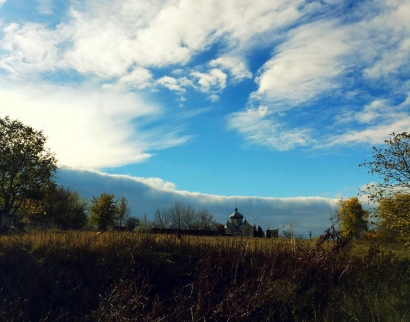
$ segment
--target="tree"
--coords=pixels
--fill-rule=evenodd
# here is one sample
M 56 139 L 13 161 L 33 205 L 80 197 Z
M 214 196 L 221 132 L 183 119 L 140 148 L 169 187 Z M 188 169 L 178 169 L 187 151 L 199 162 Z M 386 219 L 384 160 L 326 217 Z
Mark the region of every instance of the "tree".
M 167 209 L 162 209 L 164 210 L 157 209 L 154 215 L 154 225 L 163 229 L 167 229 L 170 228 L 171 219 L 169 210 Z
M 213 216 L 208 210 L 204 209 L 202 209 L 196 214 L 198 214 L 199 224 L 199 229 L 204 230 L 208 230 L 215 229 L 217 225 L 216 221 L 214 220 Z
M 134 231 L 136 227 L 138 227 L 140 223 L 140 222 L 139 218 L 130 216 L 125 220 L 125 224 L 124 225 L 126 229 L 130 231 Z
M 127 220 L 128 219 L 131 212 L 130 208 L 129 208 L 127 199 L 124 197 L 120 197 L 122 198 L 118 201 L 117 208 L 117 214 L 116 218 L 119 223 L 119 227 L 121 228 L 122 226 L 122 222 Z
M 150 222 L 147 218 L 146 214 L 145 213 L 143 217 L 138 219 L 139 220 L 137 228 L 138 233 L 139 232 L 146 232 L 150 230 L 153 226 L 152 222 Z
M 80 197 L 77 191 L 72 191 L 70 198 L 71 212 L 69 216 L 68 228 L 75 229 L 80 229 L 87 225 L 88 221 L 88 202 L 85 198 Z
M 294 220 L 293 219 L 283 223 L 283 237 L 289 239 L 293 239 L 295 235 L 295 231 L 296 225 Z
M 113 194 L 109 194 L 104 192 L 98 197 L 93 197 L 90 208 L 91 215 L 90 216 L 90 222 L 97 226 L 101 231 L 105 231 L 109 228 L 114 226 L 117 214 L 117 202 Z
M 46 138 L 42 131 L 37 131 L 17 120 L 10 120 L 9 117 L 0 118 L 0 200 L 2 204 L 2 215 L 15 215 L 26 199 L 42 199 L 44 190 L 54 185 L 53 177 L 57 169 L 55 156 L 46 146 Z
M 347 200 L 343 200 L 339 201 L 339 207 L 336 213 L 336 218 L 339 223 L 341 232 L 345 236 L 349 236 L 358 238 L 363 233 L 368 230 L 368 211 L 364 210 L 357 197 L 353 197 Z
M 257 231 L 257 236 L 254 237 L 264 238 L 265 236 L 264 229 L 263 231 L 262 227 L 258 226 Z
M 65 229 L 81 229 L 88 223 L 88 203 L 86 199 L 80 197 L 77 191 L 60 186 L 48 191 L 47 192 L 41 202 L 41 206 L 35 213 L 26 211 L 25 215 L 30 219 L 36 221 L 53 223 L 57 225 L 61 226 Z
M 405 242 L 406 244 L 410 244 L 410 194 L 397 194 L 392 198 L 387 198 L 380 201 L 375 217 L 378 219 L 378 232 L 381 237 L 386 240 L 393 241 L 397 240 Z
M 197 211 L 191 206 L 186 206 L 180 202 L 175 202 L 173 205 L 166 209 L 161 210 L 157 209 L 154 215 L 154 225 L 161 228 L 165 229 L 169 228 L 180 229 L 192 229 L 205 230 L 216 229 L 217 224 L 212 215 L 209 211 L 204 209 Z
M 183 229 L 185 228 L 184 217 L 184 205 L 180 202 L 175 202 L 173 206 L 171 206 L 168 210 L 170 214 L 171 222 L 171 228 L 179 229 Z
M 386 146 L 382 148 L 373 147 L 373 161 L 366 161 L 362 164 L 358 165 L 369 169 L 368 173 L 373 175 L 376 174 L 383 180 L 381 183 L 367 185 L 366 191 L 362 192 L 368 196 L 370 201 L 374 202 L 378 202 L 384 199 L 392 198 L 397 194 L 405 194 L 410 192 L 410 134 L 405 132 L 398 134 L 392 133 L 390 138 L 384 141 Z
M 198 214 L 194 209 L 193 207 L 189 206 L 185 207 L 184 206 L 183 215 L 183 221 L 186 228 L 190 230 L 199 229 L 200 224 L 200 220 Z

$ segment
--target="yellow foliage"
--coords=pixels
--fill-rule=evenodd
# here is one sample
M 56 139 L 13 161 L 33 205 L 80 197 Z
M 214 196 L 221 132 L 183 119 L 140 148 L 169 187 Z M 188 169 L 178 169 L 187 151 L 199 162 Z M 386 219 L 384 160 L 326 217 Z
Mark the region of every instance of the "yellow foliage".
M 384 239 L 391 240 L 397 240 L 405 242 L 406 244 L 410 244 L 410 194 L 397 194 L 392 198 L 387 198 L 380 201 L 377 213 L 377 217 L 379 220 L 379 230 Z
M 368 211 L 364 210 L 358 198 L 354 197 L 347 200 L 341 200 L 339 203 L 339 207 L 337 211 L 336 216 L 340 226 L 341 231 L 344 236 L 350 236 L 358 238 L 366 231 L 368 226 L 367 222 L 368 218 Z

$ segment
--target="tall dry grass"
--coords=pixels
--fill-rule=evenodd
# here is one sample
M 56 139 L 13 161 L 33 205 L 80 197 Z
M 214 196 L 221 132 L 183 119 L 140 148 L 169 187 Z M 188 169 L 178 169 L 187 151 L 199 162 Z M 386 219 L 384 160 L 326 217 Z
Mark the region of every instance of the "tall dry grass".
M 357 256 L 348 242 L 303 242 L 280 240 L 192 237 L 184 236 L 181 240 L 174 236 L 122 233 L 69 232 L 64 233 L 55 232 L 51 233 L 35 233 L 0 237 L 0 320 L 9 321 L 253 321 L 410 321 L 410 259 L 400 258 L 374 247 L 369 248 L 366 253 Z

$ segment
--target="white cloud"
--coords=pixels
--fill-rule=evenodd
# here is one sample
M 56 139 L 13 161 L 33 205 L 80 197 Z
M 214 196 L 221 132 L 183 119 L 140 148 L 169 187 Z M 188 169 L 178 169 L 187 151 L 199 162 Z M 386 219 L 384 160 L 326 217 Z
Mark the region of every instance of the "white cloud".
M 61 25 L 54 30 L 47 29 L 44 25 L 37 23 L 26 23 L 22 25 L 16 23 L 12 23 L 3 28 L 4 36 L 0 41 L 0 69 L 4 69 L 10 72 L 13 77 L 22 78 L 27 78 L 27 74 L 52 70 L 66 67 L 61 58 L 59 47 L 62 42 L 67 38 L 70 32 L 68 29 Z
M 410 128 L 410 117 L 406 117 L 401 120 L 398 120 L 392 123 L 369 127 L 363 130 L 350 130 L 343 134 L 339 135 L 329 136 L 318 145 L 318 147 L 326 147 L 340 145 L 342 146 L 345 145 L 361 143 L 368 143 L 376 145 L 384 142 L 389 136 L 392 132 L 400 133 L 403 132 L 408 132 Z
M 380 4 L 382 11 L 369 22 L 359 22 L 358 27 L 359 34 L 363 34 L 363 38 L 367 41 L 368 45 L 362 47 L 362 50 L 366 52 L 372 60 L 368 66 L 364 71 L 364 75 L 372 79 L 377 78 L 385 78 L 395 73 L 399 73 L 406 69 L 409 72 L 408 66 L 410 62 L 410 27 L 408 22 L 409 18 L 410 5 L 410 1 L 381 1 Z M 373 36 L 377 33 L 377 37 Z
M 86 88 L 78 89 L 66 87 L 50 86 L 40 84 L 36 86 L 29 86 L 14 88 L 0 88 L 0 100 L 2 104 L 2 114 L 19 119 L 24 123 L 32 126 L 37 129 L 42 129 L 49 138 L 48 142 L 50 147 L 56 154 L 60 165 L 87 169 L 118 166 L 142 161 L 151 155 L 146 151 L 165 148 L 186 142 L 190 137 L 180 135 L 178 131 L 160 127 L 142 131 L 139 128 L 147 123 L 147 117 L 157 116 L 160 110 L 157 106 L 147 103 L 133 93 L 122 92 L 118 90 L 103 90 L 96 88 Z
M 4 3 L 8 0 L 0 0 L 0 8 Z
M 146 214 L 148 218 L 152 218 L 155 210 L 170 206 L 177 201 L 190 205 L 197 209 L 207 209 L 213 214 L 216 220 L 222 223 L 226 222 L 227 218 L 233 211 L 236 206 L 251 224 L 261 225 L 264 229 L 276 227 L 282 230 L 282 224 L 292 219 L 296 224 L 298 233 L 308 236 L 309 231 L 312 230 L 314 235 L 322 234 L 330 225 L 329 216 L 330 218 L 329 207 L 335 209 L 338 200 L 319 197 L 273 198 L 263 198 L 247 196 L 234 196 L 230 197 L 204 194 L 177 190 L 174 184 L 155 178 L 141 178 L 122 175 L 112 175 L 96 172 L 70 170 L 62 168 L 58 174 L 57 179 L 58 184 L 75 189 L 83 196 L 87 198 L 97 196 L 103 192 L 113 193 L 118 197 L 123 196 L 127 198 L 134 216 L 142 216 Z
M 234 79 L 239 81 L 240 80 L 247 78 L 252 78 L 252 74 L 247 67 L 242 59 L 235 57 L 223 56 L 225 57 L 220 57 L 211 61 L 210 61 L 209 65 L 212 67 L 220 67 L 223 69 L 228 70 Z
M 156 81 L 156 84 L 164 87 L 172 91 L 175 91 L 181 93 L 186 92 L 186 88 L 191 87 L 195 87 L 191 80 L 187 79 L 189 78 L 183 77 L 176 78 L 169 76 L 166 76 L 162 77 Z
M 209 97 L 213 102 L 219 99 L 219 97 L 216 93 L 221 91 L 226 87 L 227 77 L 225 73 L 218 69 L 214 68 L 207 73 L 203 73 L 198 71 L 192 71 L 189 75 L 176 78 L 169 76 L 164 76 L 157 80 L 155 84 L 166 88 L 172 91 L 177 92 L 181 94 L 186 92 L 188 89 L 192 89 L 210 94 Z M 173 72 L 173 74 L 180 75 L 186 74 L 183 70 L 178 70 Z
M 318 147 L 359 143 L 382 143 L 386 136 L 393 131 L 409 131 L 408 114 L 402 105 L 392 106 L 384 94 L 380 99 L 376 90 L 370 93 L 361 88 L 365 81 L 369 88 L 382 86 L 393 95 L 408 95 L 408 83 L 401 80 L 409 75 L 410 51 L 410 30 L 407 13 L 410 9 L 410 1 L 394 1 L 390 2 L 378 1 L 371 6 L 367 3 L 357 9 L 365 19 L 348 21 L 343 21 L 339 18 L 321 19 L 315 22 L 302 25 L 287 32 L 288 37 L 276 47 L 273 56 L 260 70 L 256 80 L 258 88 L 251 96 L 248 107 L 245 111 L 233 113 L 228 119 L 228 127 L 236 129 L 249 141 L 281 150 L 303 145 Z M 369 101 L 359 113 L 356 102 L 353 110 L 349 107 L 337 109 L 322 105 L 323 113 L 327 115 L 327 129 L 333 129 L 336 133 L 326 133 L 312 122 L 310 129 L 288 117 L 275 117 L 284 111 L 293 110 L 292 115 L 304 115 L 301 113 L 310 113 L 309 108 L 324 97 L 348 98 L 352 86 L 356 86 L 356 97 L 367 97 Z M 255 118 L 253 106 L 268 106 L 265 115 Z M 280 136 L 290 137 L 289 144 L 281 143 Z M 321 135 L 316 139 L 311 138 L 316 133 Z M 336 127 L 342 123 L 349 125 L 342 127 Z
M 404 82 L 396 75 L 408 73 L 410 50 L 410 28 L 408 23 L 409 1 L 377 1 L 360 5 L 352 14 L 339 17 L 330 9 L 338 7 L 336 1 L 331 0 L 320 3 L 297 0 L 216 1 L 212 0 L 187 1 L 183 0 L 150 1 L 146 0 L 92 0 L 84 2 L 70 1 L 69 16 L 56 26 L 37 23 L 12 23 L 3 28 L 4 35 L 0 39 L 0 68 L 5 74 L 5 78 L 27 84 L 31 81 L 39 82 L 44 72 L 56 73 L 61 70 L 78 72 L 87 81 L 93 83 L 110 83 L 103 88 L 111 91 L 147 89 L 154 86 L 161 86 L 185 95 L 189 89 L 205 92 L 210 100 L 216 101 L 232 79 L 234 83 L 252 77 L 252 73 L 246 63 L 259 51 L 269 51 L 272 55 L 259 71 L 256 80 L 258 88 L 253 94 L 246 109 L 228 116 L 229 127 L 237 130 L 249 141 L 281 150 L 291 149 L 297 146 L 321 146 L 329 144 L 326 136 L 314 140 L 313 135 L 321 132 L 274 113 L 288 110 L 306 106 L 324 96 L 346 97 L 352 91 L 350 82 L 381 82 L 381 86 L 393 89 L 400 95 L 406 93 Z M 387 112 L 368 103 L 360 113 L 347 112 L 339 120 L 350 118 L 371 131 L 377 128 L 375 122 L 383 120 L 379 125 L 385 127 L 397 125 L 398 115 L 403 119 L 404 111 L 394 112 L 392 105 Z M 366 136 L 361 129 L 347 130 L 342 134 L 330 136 L 342 144 L 355 138 L 360 142 Z M 37 0 L 41 13 L 52 13 L 54 3 L 50 0 Z M 175 70 L 171 77 L 167 75 L 155 80 L 155 72 L 167 66 Z M 256 117 L 254 106 L 267 106 L 266 114 Z M 201 61 L 209 54 L 209 61 L 196 66 L 188 66 L 199 56 Z M 172 138 L 166 145 L 178 144 L 188 138 Z M 332 111 L 326 107 L 330 119 L 338 120 L 334 114 L 341 111 Z M 374 101 L 386 99 L 375 96 Z
M 360 143 L 367 143 L 375 145 L 383 143 L 386 138 L 393 132 L 398 133 L 410 131 L 410 117 L 407 112 L 410 102 L 409 97 L 401 103 L 396 105 L 391 105 L 387 99 L 377 99 L 364 106 L 362 110 L 358 112 L 354 111 L 344 111 L 336 117 L 335 127 L 345 129 L 345 131 L 338 131 L 338 134 L 330 134 L 325 136 L 317 143 L 317 147 L 326 147 L 338 145 L 342 146 Z
M 195 71 L 190 74 L 194 77 L 197 78 L 197 82 L 200 88 L 203 92 L 218 91 L 219 91 L 225 88 L 226 86 L 227 75 L 219 69 L 214 68 L 209 71 L 209 73 L 202 73 L 198 71 Z
M 312 139 L 308 129 L 298 128 L 288 129 L 286 125 L 282 124 L 271 114 L 266 106 L 261 106 L 258 108 L 250 108 L 245 111 L 233 113 L 228 117 L 228 128 L 238 131 L 241 134 L 250 142 L 265 146 L 282 151 L 291 149 L 297 146 L 305 146 L 312 143 Z
M 118 82 L 119 84 L 124 85 L 130 88 L 144 89 L 145 88 L 150 86 L 151 85 L 153 76 L 151 72 L 147 69 L 137 66 L 130 72 L 130 73 L 120 78 Z
M 301 14 L 298 9 L 303 1 L 277 1 L 273 4 L 267 0 L 260 0 L 252 2 L 224 1 L 177 1 L 173 0 L 156 2 L 140 0 L 103 1 L 91 0 L 81 6 L 75 2 L 71 2 L 70 19 L 61 24 L 54 30 L 48 29 L 43 25 L 23 24 L 11 40 L 6 40 L 6 48 L 10 42 L 18 44 L 19 48 L 9 54 L 7 62 L 24 66 L 23 61 L 43 61 L 49 55 L 54 58 L 61 43 L 61 57 L 48 64 L 48 68 L 72 68 L 83 74 L 94 74 L 100 77 L 121 77 L 127 75 L 129 67 L 137 65 L 142 67 L 163 66 L 174 64 L 186 64 L 195 55 L 205 50 L 214 42 L 222 40 L 226 43 L 226 51 L 236 51 L 258 45 L 260 43 L 248 44 L 260 37 L 259 41 L 269 42 L 270 37 L 265 35 L 294 22 Z M 52 4 L 51 0 L 39 0 L 39 9 L 44 13 L 51 13 Z M 236 68 L 230 66 L 231 71 L 237 77 L 244 77 L 243 65 Z M 29 42 L 38 44 L 37 48 Z M 231 64 L 225 60 L 224 64 Z
M 322 93 L 340 87 L 337 78 L 343 71 L 343 61 L 341 56 L 347 53 L 350 48 L 344 40 L 345 34 L 344 30 L 330 22 L 319 21 L 319 22 L 304 26 L 292 31 L 290 40 L 281 45 L 277 48 L 277 52 L 261 69 L 260 74 L 256 80 L 259 86 L 258 90 L 253 94 L 254 98 L 276 102 L 283 102 L 289 108 L 302 102 L 310 100 Z
M 388 108 L 385 100 L 376 100 L 367 105 L 364 107 L 363 112 L 357 113 L 356 116 L 359 122 L 364 123 L 368 123 L 372 122 L 376 120 L 383 115 L 387 108 Z

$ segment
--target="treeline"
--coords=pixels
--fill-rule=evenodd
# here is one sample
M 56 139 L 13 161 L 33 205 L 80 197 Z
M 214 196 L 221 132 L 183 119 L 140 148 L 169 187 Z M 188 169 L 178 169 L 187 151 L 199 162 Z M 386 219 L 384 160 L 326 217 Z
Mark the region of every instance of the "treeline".
M 51 224 L 62 229 L 97 229 L 101 231 L 118 230 L 127 230 L 131 231 L 138 227 L 142 230 L 148 230 L 155 227 L 165 229 L 171 228 L 181 230 L 185 229 L 194 230 L 219 230 L 224 229 L 222 225 L 217 223 L 211 213 L 207 209 L 196 210 L 191 206 L 187 206 L 177 201 L 171 206 L 155 212 L 153 220 L 148 220 L 146 216 L 139 218 L 131 215 L 131 210 L 125 197 L 116 198 L 115 195 L 104 192 L 90 200 L 84 198 L 79 195 L 77 191 L 60 186 L 58 186 L 53 189 L 48 190 L 42 197 L 35 200 L 31 199 L 25 200 L 17 213 L 16 220 L 23 222 L 30 222 L 46 224 Z
M 80 196 L 77 191 L 60 186 L 58 186 L 45 192 L 41 198 L 33 199 L 26 199 L 16 213 L 15 219 L 24 222 L 31 222 L 47 224 L 51 224 L 63 229 L 73 229 L 96 228 L 103 231 L 115 229 L 124 229 L 133 230 L 141 223 L 141 219 L 130 215 L 131 211 L 128 205 L 127 199 L 123 197 L 117 198 L 113 194 L 103 193 L 99 196 L 88 200 Z
M 410 236 L 409 231 L 410 223 L 408 218 L 410 211 L 410 194 L 398 193 L 391 197 L 380 198 L 378 205 L 370 211 L 363 208 L 362 204 L 356 196 L 349 199 L 339 201 L 337 210 L 334 218 L 334 222 L 337 226 L 336 228 L 341 235 L 352 238 L 374 240 L 390 242 L 408 242 Z

